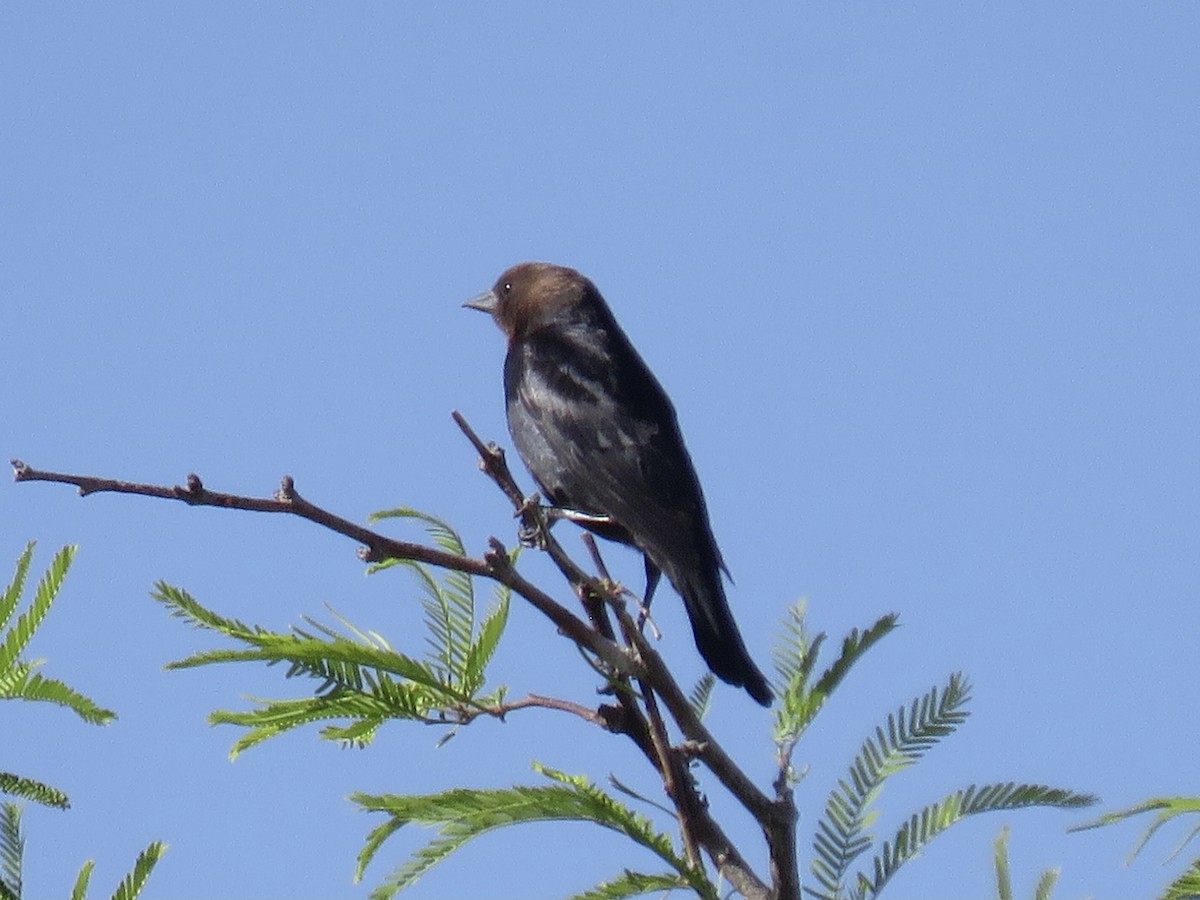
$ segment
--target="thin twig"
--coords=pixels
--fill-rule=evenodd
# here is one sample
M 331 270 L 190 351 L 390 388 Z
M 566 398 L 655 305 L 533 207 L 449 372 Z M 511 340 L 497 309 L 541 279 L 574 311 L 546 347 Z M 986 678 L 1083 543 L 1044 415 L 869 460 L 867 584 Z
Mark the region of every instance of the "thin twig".
M 597 725 L 604 726 L 604 720 L 595 710 L 578 703 L 558 698 L 531 693 L 520 699 L 474 709 L 463 710 L 463 717 L 460 724 L 466 724 L 482 715 L 492 716 L 503 721 L 510 712 L 530 708 L 536 708 L 566 712 Z
M 772 894 L 713 818 L 697 792 L 686 763 L 690 755 L 670 749 L 660 716 L 657 730 L 634 699 L 625 677 L 617 682 L 618 705 L 600 708 L 609 729 L 629 736 L 658 771 L 678 812 L 689 858 L 695 860 L 695 847 L 702 846 L 725 877 L 746 897 L 765 897 Z M 501 450 L 496 444 L 483 442 L 457 410 L 451 415 L 480 455 L 480 467 L 500 487 L 528 527 L 538 524 L 526 518 L 530 511 L 525 495 L 517 486 Z M 771 809 L 769 801 L 720 749 L 715 754 L 710 748 L 718 745 L 703 726 L 692 731 L 706 747 L 705 763 L 712 769 L 714 758 L 721 771 L 713 771 L 728 789 L 732 783 L 743 792 L 737 798 L 757 816 L 762 811 Z M 586 576 L 586 589 L 580 590 L 579 569 L 545 529 L 545 549 L 580 594 L 586 608 L 601 591 L 595 579 Z M 652 655 L 659 665 L 641 683 L 644 702 L 653 704 L 653 691 L 683 699 L 683 693 L 656 653 Z M 583 535 L 601 577 L 611 582 L 607 569 L 590 534 Z M 622 615 L 630 625 L 622 631 L 638 631 L 620 605 L 611 603 L 620 622 Z M 691 722 L 700 724 L 684 697 L 682 706 Z M 607 617 L 588 611 L 593 622 L 602 621 L 613 631 Z M 681 714 L 673 701 L 667 706 L 677 723 Z M 637 639 L 625 638 L 639 648 L 646 642 L 638 632 Z
M 617 691 L 621 707 L 607 707 L 609 726 L 630 736 L 658 770 L 682 820 L 691 824 L 683 830 L 686 844 L 690 830 L 728 880 L 746 897 L 764 897 L 773 892 L 763 883 L 708 812 L 688 774 L 686 790 L 679 791 L 681 779 L 671 772 L 673 759 L 683 761 L 693 752 L 757 819 L 766 831 L 791 819 L 794 833 L 794 811 L 779 807 L 751 781 L 722 748 L 698 718 L 672 674 L 619 604 L 611 604 L 620 622 L 623 616 L 629 625 L 621 629 L 648 670 L 642 694 L 650 696 L 650 687 L 659 694 L 689 743 L 687 754 L 670 752 L 664 757 L 660 752 L 651 723 L 626 691 Z M 495 443 L 485 444 L 457 410 L 452 413 L 453 418 L 481 456 L 480 468 L 496 482 L 529 527 L 535 524 L 524 518 L 529 512 L 526 499 L 513 478 L 502 451 Z M 580 588 L 575 573 L 580 571 L 546 530 L 546 550 L 570 582 Z M 611 582 L 594 541 L 586 533 L 584 539 L 602 576 Z M 795 892 L 774 894 L 780 898 L 799 897 L 798 879 Z M 580 591 L 586 605 L 590 593 Z M 595 588 L 595 579 L 587 580 Z
M 778 815 L 779 811 L 770 797 L 761 791 L 725 752 L 700 719 L 658 653 L 637 629 L 633 627 L 628 633 L 641 661 L 648 671 L 649 677 L 685 738 L 693 745 L 697 756 L 735 797 L 764 825 Z
M 351 538 L 364 546 L 358 555 L 366 561 L 379 561 L 390 558 L 409 559 L 447 569 L 492 579 L 510 588 L 549 618 L 561 632 L 602 659 L 616 671 L 632 673 L 634 669 L 629 656 L 616 644 L 606 639 L 513 568 L 504 545 L 494 538 L 490 539 L 490 549 L 483 559 L 458 555 L 435 547 L 394 539 L 351 522 L 309 502 L 299 495 L 290 476 L 284 476 L 280 488 L 272 498 L 252 497 L 212 491 L 204 487 L 199 475 L 189 475 L 185 486 L 166 486 L 39 470 L 15 458 L 12 462 L 16 482 L 44 481 L 76 485 L 81 496 L 104 492 L 124 493 L 186 502 L 190 505 L 296 515 Z
M 697 849 L 701 846 L 737 891 L 750 898 L 790 898 L 799 896 L 799 882 L 788 876 L 788 858 L 778 839 L 789 820 L 794 844 L 795 807 L 778 792 L 774 802 L 755 787 L 726 754 L 702 724 L 658 654 L 650 646 L 606 584 L 587 574 L 568 556 L 550 532 L 545 510 L 520 492 L 499 446 L 481 441 L 457 410 L 452 417 L 480 454 L 481 468 L 507 495 L 527 531 L 534 535 L 587 606 L 596 606 L 591 627 L 513 569 L 505 546 L 493 537 L 482 560 L 415 543 L 399 541 L 353 523 L 307 501 L 296 491 L 293 479 L 286 475 L 273 498 L 250 497 L 207 490 L 198 476 L 189 474 L 185 486 L 165 486 L 37 470 L 13 459 L 14 480 L 68 483 L 77 486 L 81 495 L 103 492 L 134 494 L 222 508 L 297 515 L 361 543 L 360 557 L 369 562 L 398 557 L 492 579 L 511 589 L 548 617 L 566 637 L 604 661 L 614 673 L 618 705 L 602 705 L 595 711 L 569 701 L 534 695 L 481 712 L 502 717 L 509 711 L 533 706 L 565 711 L 629 736 L 658 770 L 680 815 L 687 858 L 698 862 Z M 689 758 L 699 758 L 757 819 L 766 831 L 772 850 L 773 891 L 760 879 L 709 813 L 688 769 Z M 684 746 L 672 748 L 654 696 L 658 695 L 686 738 Z M 615 642 L 609 607 L 617 614 L 626 643 L 636 649 L 636 658 Z M 628 679 L 637 678 L 650 719 L 640 707 Z M 795 871 L 794 846 L 789 865 Z
M 551 533 L 540 506 L 536 503 L 530 503 L 518 486 L 507 463 L 504 450 L 493 442 L 485 443 L 481 440 L 460 412 L 456 410 L 451 413 L 453 419 L 480 455 L 480 467 L 504 492 L 521 518 L 525 528 L 538 535 L 543 547 L 560 570 L 577 591 L 594 590 L 595 579 L 589 575 L 572 560 Z

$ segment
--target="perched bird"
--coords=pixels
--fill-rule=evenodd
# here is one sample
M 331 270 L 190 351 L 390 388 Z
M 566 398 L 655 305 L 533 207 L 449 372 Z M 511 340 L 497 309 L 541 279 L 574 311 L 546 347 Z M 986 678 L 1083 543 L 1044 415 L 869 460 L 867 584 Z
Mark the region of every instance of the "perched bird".
M 772 695 L 767 681 L 751 659 L 728 606 L 721 574 L 726 568 L 712 532 L 701 487 L 681 435 L 672 402 L 617 323 L 595 284 L 573 269 L 530 261 L 504 271 L 494 287 L 464 305 L 491 314 L 508 339 L 504 381 L 509 429 L 517 449 L 545 497 L 552 505 L 586 515 L 576 520 L 600 536 L 636 547 L 645 555 L 648 603 L 662 571 L 684 600 L 699 651 L 712 671 L 725 682 L 745 688 L 758 703 L 769 706 Z

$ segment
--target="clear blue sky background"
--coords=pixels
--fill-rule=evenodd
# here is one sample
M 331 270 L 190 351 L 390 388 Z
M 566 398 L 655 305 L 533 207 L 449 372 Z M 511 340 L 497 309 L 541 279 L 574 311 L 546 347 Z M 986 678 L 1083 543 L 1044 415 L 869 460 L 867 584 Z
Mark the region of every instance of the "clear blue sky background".
M 515 537 L 508 509 L 448 416 L 459 407 L 484 435 L 504 440 L 500 332 L 458 304 L 524 258 L 569 263 L 593 277 L 675 400 L 736 585 L 730 594 L 751 648 L 765 662 L 787 605 L 807 595 L 812 625 L 834 636 L 897 609 L 904 626 L 859 667 L 801 749 L 803 836 L 864 736 L 889 711 L 960 669 L 974 681 L 973 715 L 962 730 L 884 792 L 882 831 L 915 808 L 967 783 L 1020 778 L 1101 793 L 1109 810 L 1156 794 L 1199 793 L 1196 641 L 1200 579 L 1200 4 L 1078 4 L 777 4 L 715 11 L 676 4 L 630 10 L 569 5 L 5 4 L 0 8 L 0 450 L 36 466 L 175 484 L 194 470 L 214 489 L 267 495 L 287 472 L 309 498 L 360 521 L 374 510 L 408 503 L 458 522 L 471 548 Z M 370 821 L 344 799 L 351 790 L 412 792 L 535 781 L 529 761 L 658 790 L 626 743 L 567 719 L 532 712 L 470 728 L 438 750 L 435 729 L 390 727 L 367 752 L 337 749 L 309 729 L 227 761 L 235 730 L 205 725 L 207 712 L 311 687 L 253 667 L 163 673 L 161 665 L 214 642 L 170 619 L 147 595 L 156 578 L 178 583 L 218 610 L 280 629 L 328 605 L 414 651 L 421 648 L 415 584 L 400 570 L 365 580 L 352 543 L 303 522 L 126 497 L 78 497 L 66 486 L 0 487 L 0 559 L 39 539 L 39 566 L 64 542 L 82 546 L 62 597 L 32 649 L 47 668 L 121 713 L 109 729 L 90 728 L 56 709 L 5 708 L 1 766 L 67 788 L 72 811 L 28 810 L 28 895 L 63 896 L 83 859 L 98 858 L 94 883 L 104 897 L 151 838 L 171 842 L 147 897 L 365 897 L 349 876 Z M 1136 826 L 1067 835 L 1087 814 L 1038 811 L 979 819 L 944 836 L 893 883 L 892 898 L 989 897 L 991 840 L 1007 822 L 1020 891 L 1047 865 L 1064 866 L 1057 898 L 1147 898 L 1179 868 L 1159 866 L 1171 839 L 1125 868 Z M 412 897 L 560 897 L 646 859 L 594 828 L 546 826 L 487 837 L 413 888 Z M 514 692 L 547 691 L 591 703 L 593 680 L 544 620 L 519 606 L 494 671 Z M 761 784 L 771 777 L 770 717 L 736 690 L 719 688 L 712 726 Z M 666 655 L 689 682 L 703 671 L 676 598 L 666 590 L 656 605 Z M 711 798 L 752 860 L 764 858 L 756 829 L 713 788 Z M 367 877 L 374 884 L 428 834 L 396 837 Z M 615 570 L 637 584 L 637 558 L 613 549 Z M 557 584 L 531 555 L 530 575 Z

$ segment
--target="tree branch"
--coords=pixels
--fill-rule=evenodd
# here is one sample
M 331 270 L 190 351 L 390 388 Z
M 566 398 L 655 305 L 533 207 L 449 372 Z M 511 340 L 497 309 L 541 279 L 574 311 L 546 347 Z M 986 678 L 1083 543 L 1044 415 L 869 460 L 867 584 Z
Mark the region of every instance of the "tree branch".
M 38 470 L 15 458 L 11 462 L 16 482 L 40 481 L 72 484 L 78 487 L 81 496 L 105 492 L 123 493 L 180 501 L 190 505 L 296 515 L 359 542 L 365 548 L 358 553 L 364 561 L 373 562 L 391 558 L 408 559 L 497 581 L 524 598 L 545 615 L 568 637 L 602 659 L 616 671 L 633 674 L 636 667 L 628 654 L 612 641 L 605 638 L 539 588 L 520 575 L 511 565 L 504 545 L 495 538 L 490 539 L 490 549 L 483 559 L 457 555 L 435 547 L 394 539 L 340 517 L 304 499 L 296 490 L 292 476 L 285 476 L 278 491 L 271 498 L 253 497 L 212 491 L 204 487 L 199 475 L 189 474 L 185 486 L 165 486 L 98 477 Z
M 165 486 L 38 470 L 12 459 L 15 481 L 44 481 L 74 484 L 82 496 L 103 492 L 125 493 L 181 501 L 192 505 L 296 515 L 361 543 L 360 558 L 371 563 L 391 558 L 405 559 L 495 580 L 518 594 L 550 619 L 565 636 L 604 662 L 612 672 L 617 705 L 601 705 L 596 711 L 569 701 L 534 695 L 474 713 L 500 716 L 520 708 L 537 707 L 565 711 L 630 737 L 658 771 L 679 817 L 686 855 L 696 864 L 701 847 L 737 891 L 754 900 L 799 898 L 795 850 L 795 810 L 790 791 L 777 791 L 774 800 L 759 790 L 725 752 L 702 723 L 665 664 L 634 623 L 599 559 L 603 581 L 590 575 L 571 559 L 551 533 L 546 509 L 519 489 L 499 445 L 482 442 L 457 410 L 452 417 L 480 455 L 480 467 L 508 497 L 522 523 L 522 535 L 547 552 L 582 601 L 591 626 L 515 571 L 504 545 L 493 536 L 483 559 L 457 555 L 435 547 L 394 539 L 345 519 L 302 498 L 290 476 L 283 477 L 279 490 L 269 499 L 209 491 L 196 474 L 189 475 L 184 486 Z M 771 849 L 772 888 L 759 878 L 710 813 L 688 766 L 692 758 L 698 758 L 763 826 Z M 686 740 L 682 746 L 672 746 L 655 698 L 659 696 Z M 617 616 L 625 647 L 616 641 L 610 610 Z M 639 684 L 640 696 L 634 692 L 631 678 Z

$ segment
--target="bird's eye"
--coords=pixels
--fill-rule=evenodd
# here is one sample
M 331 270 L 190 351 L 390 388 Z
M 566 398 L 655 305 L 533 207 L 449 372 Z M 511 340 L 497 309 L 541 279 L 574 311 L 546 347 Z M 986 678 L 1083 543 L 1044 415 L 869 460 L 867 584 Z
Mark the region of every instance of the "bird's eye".
M 502 290 L 507 294 L 511 292 L 512 286 L 511 282 L 507 282 L 503 284 Z

